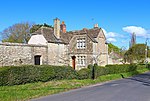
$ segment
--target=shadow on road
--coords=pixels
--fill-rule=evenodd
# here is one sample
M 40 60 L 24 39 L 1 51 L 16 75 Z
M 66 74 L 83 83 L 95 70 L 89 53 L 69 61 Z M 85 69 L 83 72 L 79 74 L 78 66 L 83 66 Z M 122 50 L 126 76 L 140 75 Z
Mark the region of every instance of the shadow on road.
M 133 78 L 128 78 L 128 79 L 137 81 L 143 83 L 143 85 L 148 86 L 150 86 L 150 73 L 144 73 L 146 74 L 142 74 L 135 76 L 131 77 Z

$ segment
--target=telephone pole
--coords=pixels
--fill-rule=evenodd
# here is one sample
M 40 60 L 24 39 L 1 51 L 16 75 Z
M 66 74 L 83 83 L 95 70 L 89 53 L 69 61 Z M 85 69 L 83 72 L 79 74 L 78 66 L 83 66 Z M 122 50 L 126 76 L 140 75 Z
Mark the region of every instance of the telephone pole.
M 147 58 L 148 52 L 148 48 L 147 43 L 148 39 L 146 39 L 145 46 L 145 61 L 146 67 L 148 62 Z

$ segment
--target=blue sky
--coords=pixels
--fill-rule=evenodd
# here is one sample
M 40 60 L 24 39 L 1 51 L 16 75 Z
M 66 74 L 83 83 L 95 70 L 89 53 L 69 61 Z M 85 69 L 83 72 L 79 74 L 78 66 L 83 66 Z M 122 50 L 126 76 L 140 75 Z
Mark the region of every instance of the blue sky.
M 51 25 L 53 25 L 53 19 L 57 17 L 62 21 L 66 21 L 65 22 L 67 26 L 67 30 L 78 30 L 84 28 L 92 28 L 95 23 L 99 23 L 99 27 L 103 28 L 107 38 L 109 42 L 110 42 L 120 47 L 124 47 L 128 48 L 131 35 L 134 31 L 137 36 L 137 43 L 145 43 L 145 39 L 150 37 L 150 12 L 149 8 L 150 0 L 1 0 L 0 3 L 0 32 L 12 25 L 17 23 L 24 22 L 33 22 L 39 24 L 47 23 Z

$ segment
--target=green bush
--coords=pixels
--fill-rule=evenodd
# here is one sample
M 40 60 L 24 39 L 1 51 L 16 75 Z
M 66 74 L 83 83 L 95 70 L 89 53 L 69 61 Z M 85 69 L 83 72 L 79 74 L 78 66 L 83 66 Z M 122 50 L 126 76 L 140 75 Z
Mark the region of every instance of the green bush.
M 62 67 L 59 66 L 57 66 L 53 68 L 55 72 L 55 78 L 56 80 L 65 79 L 76 79 L 77 77 L 77 72 L 71 67 L 60 66 Z
M 16 85 L 23 84 L 27 83 L 40 81 L 44 82 L 52 80 L 69 79 L 73 79 L 77 78 L 77 72 L 73 69 L 71 67 L 61 66 L 46 66 L 42 65 L 44 66 L 18 66 L 2 67 L 6 69 L 0 69 L 0 85 Z
M 133 64 L 129 65 L 131 64 L 123 64 L 121 65 L 108 65 L 104 67 L 100 66 L 94 65 L 94 78 L 96 78 L 103 75 L 112 74 L 124 73 L 129 72 L 136 71 L 137 67 L 137 65 Z M 90 69 L 92 73 L 92 68 L 93 68 L 91 65 L 87 67 L 90 68 Z
M 95 78 L 96 78 L 103 75 L 107 75 L 108 73 L 108 69 L 107 69 L 104 67 L 98 66 L 93 67 L 95 68 Z
M 102 75 L 104 75 L 108 74 L 108 71 L 105 67 L 99 66 L 96 64 L 94 65 L 88 65 L 88 69 L 90 70 L 90 75 L 89 75 L 92 79 L 92 76 L 95 76 L 93 78 L 96 78 Z M 94 75 L 93 73 L 94 71 Z M 93 71 L 93 69 L 94 69 L 94 70 Z
M 129 72 L 136 71 L 137 67 L 137 65 L 133 64 L 124 64 L 120 65 L 107 65 L 106 68 L 108 72 L 108 74 L 113 74 L 122 73 Z
M 33 82 L 37 82 L 39 81 L 44 82 L 52 80 L 72 79 L 85 79 L 96 78 L 100 76 L 110 74 L 114 74 L 130 72 L 137 72 L 135 71 L 140 70 L 147 67 L 144 65 L 128 64 L 124 64 L 126 65 L 108 65 L 105 67 L 103 67 L 95 65 L 89 65 L 88 68 L 85 68 L 78 71 L 75 71 L 73 68 L 65 66 L 53 66 L 47 65 L 37 66 L 33 65 L 23 66 L 8 66 L 1 68 L 0 69 L 0 84 L 1 86 L 10 85 L 16 85 L 28 83 Z
M 91 77 L 91 70 L 88 68 L 84 68 L 78 71 L 78 79 L 81 79 L 79 80 L 84 79 L 90 79 Z
M 147 64 L 146 69 L 147 67 L 150 71 L 150 64 Z

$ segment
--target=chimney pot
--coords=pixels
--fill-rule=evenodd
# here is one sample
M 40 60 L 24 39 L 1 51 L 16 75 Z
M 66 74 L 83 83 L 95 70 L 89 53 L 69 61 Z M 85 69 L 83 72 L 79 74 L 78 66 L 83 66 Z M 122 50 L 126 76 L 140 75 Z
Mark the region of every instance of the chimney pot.
M 62 21 L 62 25 L 61 23 L 60 28 L 62 33 L 66 33 L 66 25 L 64 21 Z
M 98 24 L 96 24 L 95 23 L 94 28 L 98 28 Z

